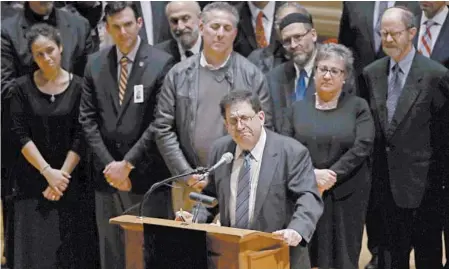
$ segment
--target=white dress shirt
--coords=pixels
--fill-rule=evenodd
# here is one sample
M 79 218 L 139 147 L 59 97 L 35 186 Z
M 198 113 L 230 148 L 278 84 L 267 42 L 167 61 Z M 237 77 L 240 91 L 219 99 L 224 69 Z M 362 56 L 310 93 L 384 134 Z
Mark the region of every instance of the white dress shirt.
M 200 33 L 196 42 L 192 48 L 188 50 L 190 51 L 194 54 L 198 54 L 200 52 L 201 48 L 202 39 Z M 179 52 L 181 56 L 181 61 L 186 59 L 187 57 L 185 54 L 186 51 L 178 41 L 177 43 Z
M 207 62 L 205 55 L 204 57 L 204 52 L 201 52 L 200 63 L 200 64 L 202 67 L 206 67 L 210 70 L 217 70 L 222 68 L 225 67 L 228 62 L 230 58 L 232 53 L 228 55 L 227 59 L 218 67 L 215 67 Z
M 256 197 L 256 193 L 259 177 L 261 163 L 266 142 L 266 133 L 263 127 L 262 130 L 259 140 L 253 149 L 250 151 L 251 155 L 251 167 L 250 186 L 249 209 L 249 224 L 251 224 L 254 216 L 254 212 Z M 244 160 L 244 156 L 242 154 L 242 150 L 237 144 L 234 156 L 236 156 L 233 163 L 230 181 L 230 188 L 229 213 L 231 226 L 235 226 L 235 220 L 237 192 L 239 176 L 240 170 L 243 165 Z
M 260 11 L 262 11 L 264 15 L 262 20 L 263 22 L 265 37 L 268 45 L 269 44 L 270 44 L 272 29 L 274 21 L 275 7 L 275 1 L 269 1 L 267 5 L 262 10 L 255 6 L 251 1 L 247 1 L 251 13 L 252 23 L 252 24 L 254 31 L 256 31 L 256 27 L 257 17 Z
M 379 2 L 381 1 L 375 1 L 374 9 L 373 22 L 373 29 L 376 30 L 376 27 L 379 14 Z M 390 8 L 394 6 L 395 5 L 395 1 L 388 1 L 387 7 Z
M 430 28 L 430 31 L 432 38 L 431 50 L 433 51 L 434 46 L 447 16 L 448 16 L 449 10 L 447 6 L 443 6 L 445 7 L 437 14 L 430 20 L 432 20 L 437 23 Z M 421 39 L 424 34 L 427 27 L 425 23 L 428 19 L 424 12 L 422 12 L 422 15 L 420 23 L 420 32 L 419 30 L 417 49 L 421 49 L 422 43 Z
M 152 45 L 154 44 L 153 27 L 153 23 L 152 10 L 151 1 L 140 1 L 141 9 L 142 11 L 142 15 L 145 26 L 146 33 L 148 41 L 148 43 Z

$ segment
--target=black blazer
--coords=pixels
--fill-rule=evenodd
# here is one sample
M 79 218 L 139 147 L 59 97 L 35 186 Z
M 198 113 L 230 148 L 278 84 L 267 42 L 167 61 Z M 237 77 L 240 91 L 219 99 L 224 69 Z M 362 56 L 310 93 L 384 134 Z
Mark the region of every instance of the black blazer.
M 24 9 L 8 19 L 2 21 L 1 32 L 1 88 L 2 96 L 9 90 L 9 86 L 12 80 L 34 71 L 38 68 L 34 63 L 25 38 L 25 35 L 34 23 L 25 14 L 26 6 Z M 80 16 L 76 16 L 68 12 L 55 8 L 54 10 L 56 18 L 56 28 L 60 31 L 63 48 L 61 63 L 63 68 L 80 76 L 83 75 L 88 55 L 93 52 L 94 47 L 91 36 L 91 30 L 88 21 L 84 18 Z
M 155 47 L 168 53 L 169 54 L 173 57 L 175 62 L 177 63 L 181 61 L 181 55 L 180 55 L 177 42 L 173 38 L 165 41 L 161 43 L 155 45 Z
M 277 40 L 265 48 L 260 48 L 255 50 L 248 56 L 248 60 L 255 64 L 263 73 L 267 73 L 283 63 L 287 62 L 288 60 L 286 57 L 286 52 L 281 43 Z
M 397 206 L 404 208 L 418 208 L 426 190 L 433 180 L 439 180 L 437 174 L 435 153 L 438 147 L 437 142 L 438 133 L 436 128 L 448 99 L 448 90 L 439 86 L 439 82 L 447 69 L 436 62 L 416 53 L 391 123 L 388 126 L 386 105 L 388 82 L 389 56 L 378 60 L 366 67 L 363 71 L 361 83 L 364 94 L 368 100 L 374 118 L 376 133 L 373 156 L 373 180 L 378 180 L 388 192 L 390 188 Z
M 442 64 L 447 68 L 449 68 L 449 43 L 448 45 L 449 37 L 449 16 L 447 16 L 445 21 L 437 38 L 435 42 L 436 42 L 432 51 L 430 58 Z M 421 25 L 420 25 L 422 14 L 421 12 L 415 19 L 417 23 L 417 33 L 413 41 L 416 48 L 418 49 L 418 39 L 420 38 L 419 34 Z
M 157 96 L 166 74 L 173 64 L 173 60 L 171 56 L 141 41 L 130 75 L 128 79 L 127 88 L 122 106 L 119 105 L 117 75 L 117 55 L 115 46 L 103 50 L 92 55 L 89 60 L 84 77 L 83 91 L 80 108 L 80 119 L 87 141 L 94 153 L 94 163 L 95 177 L 98 183 L 97 187 L 111 191 L 115 190 L 107 185 L 102 172 L 105 166 L 112 161 L 125 159 L 135 166 L 130 175 L 132 183 L 132 193 L 143 193 L 154 183 L 170 175 L 155 145 L 149 127 L 154 118 L 154 112 Z M 133 99 L 135 85 L 143 85 L 144 93 L 144 103 L 135 103 Z
M 245 57 L 248 57 L 252 51 L 258 49 L 257 42 L 255 36 L 255 31 L 252 24 L 252 18 L 250 9 L 246 0 L 236 5 L 237 10 L 238 9 L 240 16 L 238 27 L 238 34 L 234 42 L 234 50 Z M 276 32 L 273 24 L 269 44 L 275 42 L 276 38 Z M 283 3 L 281 2 L 276 2 L 276 8 Z
M 282 128 L 282 122 L 285 116 L 286 109 L 291 106 L 292 103 L 291 96 L 295 90 L 296 84 L 296 72 L 293 61 L 289 61 L 283 64 L 282 64 L 275 68 L 271 71 L 266 74 L 270 94 L 272 99 L 274 111 L 273 112 L 274 127 L 276 132 L 280 132 Z M 313 70 L 309 79 L 306 93 L 306 97 L 312 96 L 315 92 L 315 84 L 313 78 Z
M 168 21 L 165 12 L 166 5 L 168 4 L 168 1 L 150 1 L 152 12 L 153 34 L 153 44 L 157 44 L 172 38 Z M 140 36 L 145 43 L 148 43 L 145 26 L 145 21 L 139 33 Z M 143 15 L 140 3 L 140 1 L 135 1 L 136 5 L 143 20 Z
M 375 1 L 344 1 L 339 33 L 339 43 L 345 45 L 353 51 L 354 55 L 354 66 L 356 74 L 360 74 L 365 66 L 385 56 L 385 55 L 381 48 L 377 53 L 374 47 L 373 27 Z M 416 15 L 421 12 L 418 2 L 412 1 L 396 2 L 395 3 L 396 6 L 404 6 L 408 8 Z

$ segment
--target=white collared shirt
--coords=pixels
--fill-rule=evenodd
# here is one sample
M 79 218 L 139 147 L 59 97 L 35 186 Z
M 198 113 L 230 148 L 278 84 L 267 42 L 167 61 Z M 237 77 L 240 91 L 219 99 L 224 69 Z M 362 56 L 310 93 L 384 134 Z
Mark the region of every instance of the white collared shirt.
M 254 216 L 254 212 L 256 199 L 256 193 L 259 177 L 261 164 L 264 150 L 266 142 L 266 132 L 263 127 L 259 140 L 255 146 L 250 152 L 252 157 L 251 160 L 250 192 L 249 205 L 249 224 L 251 224 Z M 243 165 L 244 161 L 244 157 L 242 154 L 243 151 L 237 144 L 234 156 L 237 156 L 234 159 L 231 174 L 230 183 L 229 214 L 230 218 L 231 226 L 235 226 L 235 220 L 237 192 L 239 176 L 240 170 Z
M 208 68 L 210 70 L 217 70 L 222 68 L 226 65 L 230 58 L 232 54 L 232 53 L 228 55 L 227 59 L 225 60 L 223 64 L 222 64 L 218 67 L 214 67 L 214 66 L 208 63 L 204 55 L 204 52 L 201 52 L 200 63 L 201 66 L 204 67 Z
M 306 70 L 307 76 L 305 79 L 306 84 L 306 88 L 308 87 L 309 83 L 313 70 L 315 62 L 315 60 L 317 52 L 318 49 L 316 48 L 311 58 L 306 64 L 304 67 L 305 72 Z M 294 93 L 296 90 L 296 83 L 298 80 L 300 76 L 300 72 L 301 70 L 295 63 L 294 65 L 296 73 L 295 85 L 294 86 Z
M 444 6 L 444 7 L 439 13 L 434 16 L 431 20 L 437 23 L 430 28 L 430 32 L 432 36 L 432 40 L 431 49 L 433 51 L 434 46 L 444 23 L 449 12 L 448 6 Z M 420 32 L 419 30 L 417 49 L 421 49 L 422 43 L 421 39 L 425 32 L 427 27 L 425 23 L 426 23 L 428 19 L 424 12 L 422 12 L 422 15 L 420 25 Z
M 274 21 L 275 7 L 275 1 L 269 1 L 267 5 L 262 10 L 255 6 L 252 2 L 253 1 L 246 1 L 248 2 L 248 6 L 251 12 L 252 24 L 254 31 L 256 31 L 256 27 L 257 17 L 260 11 L 262 11 L 264 15 L 263 18 L 263 24 L 265 36 L 268 45 L 270 42 L 272 31 Z
M 141 8 L 142 12 L 142 15 L 145 26 L 146 33 L 148 41 L 148 44 L 152 45 L 154 44 L 153 25 L 153 21 L 152 10 L 151 1 L 140 1 Z
M 188 50 L 190 51 L 194 54 L 198 54 L 200 52 L 201 48 L 202 39 L 200 33 L 196 42 L 192 48 Z M 187 57 L 185 54 L 186 51 L 178 41 L 177 43 L 179 52 L 181 57 L 181 61 L 186 59 Z
M 141 43 L 141 39 L 140 36 L 137 36 L 137 41 L 134 47 L 126 56 L 128 60 L 127 66 L 128 76 L 129 77 L 131 73 L 132 69 L 135 59 L 136 55 Z M 118 64 L 117 70 L 118 74 L 117 77 L 119 81 L 120 79 L 120 68 L 121 70 L 120 61 L 121 59 L 124 55 L 118 48 L 116 45 L 117 59 L 117 66 Z

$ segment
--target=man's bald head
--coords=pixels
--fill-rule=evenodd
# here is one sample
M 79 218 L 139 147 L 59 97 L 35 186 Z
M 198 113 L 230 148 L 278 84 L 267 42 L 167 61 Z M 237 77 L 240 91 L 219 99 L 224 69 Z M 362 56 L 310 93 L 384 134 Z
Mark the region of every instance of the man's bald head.
M 185 49 L 191 49 L 195 44 L 198 39 L 199 33 L 199 17 L 201 13 L 201 9 L 198 3 L 194 1 L 173 1 L 168 3 L 166 7 L 166 15 L 169 22 L 170 27 L 172 35 L 181 45 Z

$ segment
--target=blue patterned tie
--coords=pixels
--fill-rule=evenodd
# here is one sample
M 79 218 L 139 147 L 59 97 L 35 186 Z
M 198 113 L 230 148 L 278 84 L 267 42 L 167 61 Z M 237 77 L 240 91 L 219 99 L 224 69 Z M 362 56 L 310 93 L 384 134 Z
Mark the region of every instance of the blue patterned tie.
M 303 100 L 306 94 L 306 90 L 307 90 L 305 78 L 307 77 L 307 74 L 305 70 L 303 69 L 301 69 L 299 78 L 298 79 L 296 83 L 295 93 L 293 97 L 293 101 L 296 101 Z
M 244 157 L 244 161 L 239 173 L 238 187 L 237 191 L 236 204 L 235 223 L 234 227 L 236 228 L 247 229 L 249 222 L 249 205 L 250 189 L 251 167 L 251 153 L 248 151 L 243 151 L 242 154 Z
M 392 74 L 392 75 L 389 82 L 388 89 L 387 103 L 388 117 L 388 123 L 390 124 L 394 115 L 398 100 L 402 91 L 402 84 L 400 74 L 402 71 L 398 64 L 395 64 L 391 70 Z

